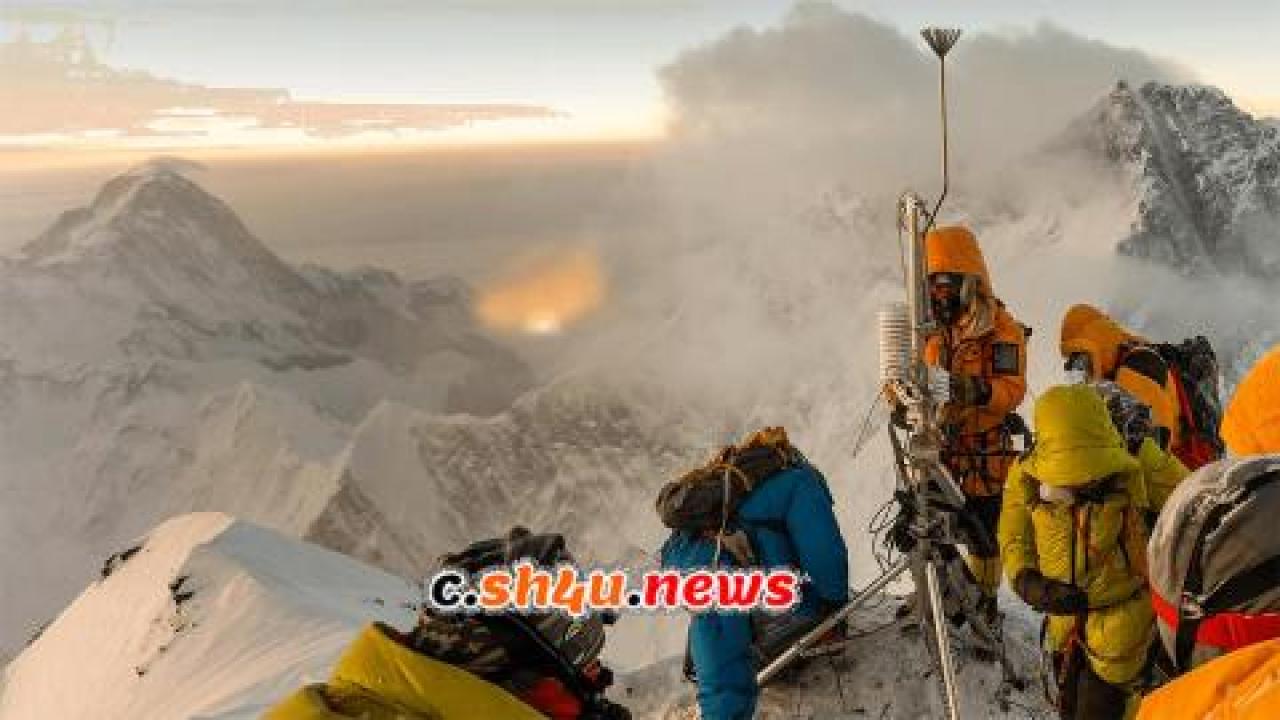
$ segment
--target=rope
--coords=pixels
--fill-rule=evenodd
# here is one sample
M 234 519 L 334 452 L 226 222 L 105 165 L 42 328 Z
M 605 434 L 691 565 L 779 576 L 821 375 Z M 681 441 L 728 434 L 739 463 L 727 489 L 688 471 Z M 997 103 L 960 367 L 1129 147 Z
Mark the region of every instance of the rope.
M 728 520 L 730 493 L 730 471 L 738 471 L 741 475 L 741 471 L 730 463 L 724 463 L 717 466 L 723 468 L 722 481 L 723 492 L 722 501 L 722 514 L 720 526 L 716 536 L 716 545 L 712 565 L 713 569 L 719 569 L 725 531 L 727 527 Z

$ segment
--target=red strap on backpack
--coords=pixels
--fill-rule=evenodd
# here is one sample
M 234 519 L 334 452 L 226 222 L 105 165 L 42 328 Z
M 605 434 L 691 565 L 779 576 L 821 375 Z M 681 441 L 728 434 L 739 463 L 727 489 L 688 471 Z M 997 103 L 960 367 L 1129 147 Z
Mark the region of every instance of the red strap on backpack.
M 1169 450 L 1190 470 L 1195 470 L 1219 458 L 1215 448 L 1201 437 L 1201 429 L 1195 423 L 1195 416 L 1181 378 L 1177 372 L 1170 372 L 1179 407 L 1180 416 L 1185 424 L 1180 443 Z
M 1195 636 L 1196 643 L 1218 648 L 1229 652 L 1246 646 L 1280 637 L 1280 612 L 1257 613 L 1221 612 L 1205 617 L 1200 623 Z M 1151 595 L 1154 611 L 1159 620 L 1176 633 L 1180 620 L 1179 610 L 1153 590 Z
M 1173 454 L 1190 470 L 1195 470 L 1218 459 L 1217 449 L 1197 435 L 1193 435 L 1184 439 L 1180 446 L 1173 449 Z
M 518 692 L 518 696 L 522 701 L 536 709 L 552 720 L 578 720 L 583 710 L 583 703 L 559 679 L 552 677 L 543 677 Z

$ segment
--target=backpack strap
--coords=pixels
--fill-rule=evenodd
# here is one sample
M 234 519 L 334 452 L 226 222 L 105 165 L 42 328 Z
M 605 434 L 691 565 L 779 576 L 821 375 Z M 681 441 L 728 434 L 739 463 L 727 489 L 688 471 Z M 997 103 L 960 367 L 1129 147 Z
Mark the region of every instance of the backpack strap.
M 1170 366 L 1157 350 L 1145 345 L 1139 345 L 1126 352 L 1118 364 L 1118 366 L 1127 368 L 1151 380 L 1162 387 L 1166 384 L 1170 375 Z
M 721 532 L 716 535 L 717 551 L 716 565 L 718 566 L 718 558 L 721 548 L 729 553 L 738 563 L 742 567 L 752 567 L 759 564 L 759 560 L 754 551 L 750 539 L 743 530 L 738 529 L 731 532 Z
M 1270 557 L 1249 569 L 1219 584 L 1207 593 L 1202 603 L 1205 614 L 1213 614 L 1239 607 L 1250 602 L 1266 592 L 1274 589 L 1280 574 L 1280 553 Z

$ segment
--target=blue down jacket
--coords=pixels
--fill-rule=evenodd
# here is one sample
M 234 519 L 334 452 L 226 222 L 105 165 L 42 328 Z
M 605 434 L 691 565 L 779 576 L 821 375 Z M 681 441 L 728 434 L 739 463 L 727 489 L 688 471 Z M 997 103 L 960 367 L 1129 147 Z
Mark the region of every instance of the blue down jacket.
M 809 576 L 802 588 L 803 600 L 793 612 L 814 615 L 826 608 L 842 606 L 848 596 L 848 552 L 833 511 L 833 498 L 819 472 L 807 464 L 771 476 L 742 501 L 737 514 L 737 523 L 749 536 L 761 565 L 768 568 L 789 567 Z M 752 628 L 749 614 L 738 612 L 707 612 L 694 615 L 689 629 L 689 648 L 698 681 L 698 699 L 703 720 L 744 720 L 753 717 L 758 692 L 752 658 Z M 713 541 L 676 530 L 660 550 L 663 568 L 689 570 L 711 567 L 716 549 Z M 721 551 L 721 567 L 735 564 L 731 554 Z

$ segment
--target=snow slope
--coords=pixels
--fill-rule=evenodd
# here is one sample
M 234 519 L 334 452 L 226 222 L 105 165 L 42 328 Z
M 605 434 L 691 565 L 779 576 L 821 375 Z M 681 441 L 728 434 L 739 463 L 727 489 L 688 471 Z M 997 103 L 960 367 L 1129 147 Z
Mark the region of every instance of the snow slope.
M 946 717 L 937 672 L 914 626 L 895 621 L 891 604 L 881 604 L 855 613 L 850 624 L 851 639 L 842 654 L 807 661 L 804 665 L 788 671 L 762 692 L 756 715 L 761 720 L 793 720 L 882 718 L 886 720 L 918 720 Z M 976 660 L 963 644 L 964 633 L 958 634 L 956 662 L 961 717 L 994 720 L 1054 717 L 1039 685 L 1035 622 L 1020 616 L 1006 619 L 1006 650 L 1024 685 L 1021 691 L 1003 680 L 998 665 Z M 665 720 L 697 720 L 695 688 L 681 679 L 677 662 L 654 666 L 626 678 L 627 687 L 634 688 L 630 707 L 641 717 Z
M 341 555 L 217 513 L 177 516 L 154 529 L 113 562 L 110 574 L 89 586 L 40 636 L 0 679 L 0 720 L 51 717 L 68 720 L 93 718 L 247 720 L 303 683 L 322 681 L 347 642 L 365 622 L 379 620 L 408 629 L 420 591 L 410 584 Z M 938 716 L 937 697 L 919 689 L 934 682 L 921 643 L 892 619 L 890 607 L 882 604 L 854 617 L 855 639 L 842 657 L 814 661 L 769 689 L 761 701 L 761 718 L 844 717 L 917 718 Z M 678 678 L 678 664 L 667 662 L 621 676 L 610 695 L 632 708 L 638 718 L 688 718 L 692 687 Z M 999 674 L 994 666 L 969 660 L 960 665 L 967 717 L 1026 717 L 1024 707 L 1043 709 L 1032 691 L 1010 693 L 1011 707 L 1001 711 Z M 1024 639 L 1034 635 L 1026 620 L 1014 618 L 1009 626 L 1017 630 L 1009 651 L 1019 667 L 1031 667 L 1035 657 Z
M 419 593 L 413 585 L 346 557 L 216 513 L 199 513 L 172 518 L 129 547 L 134 552 L 107 576 L 89 586 L 5 672 L 0 690 L 0 719 L 19 720 L 34 718 L 228 719 L 257 717 L 262 709 L 303 683 L 321 681 L 356 630 L 374 618 L 402 627 L 410 626 Z

